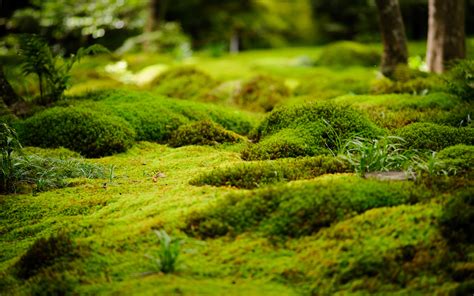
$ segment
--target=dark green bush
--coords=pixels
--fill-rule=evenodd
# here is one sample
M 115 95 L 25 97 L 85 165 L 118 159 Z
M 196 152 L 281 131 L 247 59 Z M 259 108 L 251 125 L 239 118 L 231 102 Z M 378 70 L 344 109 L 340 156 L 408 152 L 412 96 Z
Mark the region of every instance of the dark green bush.
M 310 103 L 297 106 L 277 109 L 270 113 L 257 129 L 254 138 L 261 141 L 255 145 L 251 145 L 242 152 L 242 157 L 247 160 L 264 159 L 274 159 L 283 157 L 310 156 L 320 154 L 327 154 L 342 148 L 346 140 L 357 135 L 372 139 L 383 132 L 371 122 L 361 113 L 347 106 L 329 103 Z
M 43 238 L 36 240 L 33 244 L 14 266 L 17 277 L 21 279 L 27 279 L 35 275 L 43 269 L 52 266 L 56 264 L 65 263 L 69 260 L 71 260 L 78 256 L 77 247 L 70 237 L 66 233 L 60 232 L 60 233 L 47 239 Z
M 173 147 L 179 147 L 187 145 L 214 145 L 222 143 L 236 143 L 244 139 L 236 133 L 228 131 L 220 125 L 208 120 L 204 120 L 182 126 L 173 133 L 169 142 L 169 145 Z
M 326 66 L 337 66 L 341 67 L 354 66 L 376 66 L 380 63 L 381 55 L 378 50 L 376 50 L 368 46 L 354 42 L 346 41 L 341 42 L 337 42 L 329 45 L 324 48 L 317 62 L 317 65 Z
M 473 169 L 474 161 L 474 146 L 464 145 L 455 145 L 442 150 L 437 154 L 437 158 L 443 162 L 445 167 L 449 170 L 454 170 L 458 174 L 464 174 L 471 173 Z
M 413 184 L 404 182 L 394 183 L 360 179 L 355 177 L 343 177 L 337 179 L 315 182 L 308 182 L 282 185 L 244 193 L 234 193 L 226 196 L 204 211 L 192 213 L 187 220 L 186 233 L 200 237 L 215 237 L 227 234 L 237 234 L 254 229 L 269 234 L 296 237 L 313 234 L 337 221 L 340 221 L 373 208 L 394 206 L 401 204 L 417 202 L 424 195 L 423 191 L 416 188 Z
M 230 167 L 216 169 L 198 176 L 190 182 L 190 184 L 200 186 L 204 185 L 223 186 L 232 186 L 240 188 L 251 189 L 274 183 L 283 182 L 300 179 L 310 179 L 324 174 L 341 173 L 349 172 L 349 165 L 343 160 L 338 158 L 325 156 L 317 156 L 319 157 L 295 159 L 285 159 L 274 161 L 266 161 L 240 164 Z
M 160 75 L 152 84 L 156 85 L 155 91 L 160 94 L 165 95 L 169 97 L 190 100 L 195 100 L 208 101 L 210 98 L 209 93 L 218 83 L 207 74 L 191 66 L 171 68 Z
M 402 138 L 406 141 L 405 146 L 411 149 L 424 149 L 437 151 L 450 146 L 458 144 L 474 145 L 474 129 L 470 128 L 457 128 L 448 126 L 444 126 L 431 123 L 414 123 L 396 131 L 396 135 Z
M 282 102 L 290 96 L 290 91 L 286 86 L 283 81 L 269 76 L 259 75 L 243 83 L 243 84 L 234 95 L 233 99 L 235 103 L 247 109 L 254 111 L 261 111 L 266 112 L 270 111 L 278 104 Z
M 453 67 L 447 75 L 448 88 L 450 92 L 457 95 L 463 99 L 470 101 L 474 99 L 474 60 L 463 60 Z
M 474 241 L 474 197 L 471 190 L 464 190 L 459 193 L 451 197 L 445 206 L 445 207 L 439 221 L 439 226 L 442 234 L 450 243 L 454 244 L 467 243 L 472 244 Z
M 62 146 L 78 152 L 87 157 L 99 157 L 125 151 L 132 146 L 135 137 L 135 133 L 128 123 L 117 117 L 109 116 L 96 112 L 78 108 L 68 108 L 56 107 L 35 115 L 18 124 L 18 132 L 21 140 L 24 145 L 55 148 Z

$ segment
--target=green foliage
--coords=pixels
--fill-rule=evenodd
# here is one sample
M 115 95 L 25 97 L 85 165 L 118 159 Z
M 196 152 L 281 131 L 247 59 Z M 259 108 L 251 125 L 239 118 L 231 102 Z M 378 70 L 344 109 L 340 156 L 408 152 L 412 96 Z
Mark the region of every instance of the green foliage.
M 235 235 L 250 230 L 257 230 L 272 235 L 276 235 L 296 237 L 313 234 L 337 221 L 340 221 L 373 208 L 386 207 L 416 202 L 423 197 L 423 193 L 412 184 L 403 182 L 393 183 L 364 180 L 352 177 L 348 177 L 335 180 L 289 184 L 243 193 L 229 194 L 204 211 L 192 213 L 188 218 L 185 231 L 190 234 L 201 237 L 215 237 L 224 235 L 228 233 Z
M 237 104 L 247 109 L 254 111 L 260 111 L 267 112 L 272 110 L 277 105 L 281 103 L 290 96 L 290 91 L 286 86 L 282 80 L 268 76 L 259 75 L 243 83 L 241 87 L 233 94 L 233 101 Z
M 439 226 L 442 234 L 450 243 L 454 244 L 467 243 L 472 244 L 474 241 L 474 198 L 472 194 L 472 187 L 471 190 L 465 190 L 451 197 L 447 202 L 439 221 Z
M 54 265 L 58 263 L 67 263 L 68 260 L 73 260 L 77 255 L 77 248 L 75 244 L 68 234 L 61 232 L 56 235 L 45 238 L 41 238 L 35 241 L 21 258 L 15 263 L 14 267 L 17 277 L 21 279 L 28 279 L 46 268 Z
M 456 175 L 460 175 L 467 174 L 471 173 L 473 169 L 474 159 L 474 146 L 464 145 L 454 145 L 456 146 L 451 146 L 442 150 L 437 154 L 437 158 L 442 161 L 447 169 L 455 172 Z
M 62 146 L 78 152 L 87 157 L 98 157 L 124 151 L 131 147 L 134 141 L 135 133 L 124 120 L 85 109 L 56 107 L 35 115 L 23 121 L 18 123 L 20 138 L 25 145 L 54 148 Z
M 396 137 L 390 136 L 377 139 L 366 139 L 358 137 L 347 142 L 345 149 L 346 151 L 345 158 L 354 168 L 357 173 L 362 176 L 369 172 L 399 170 L 403 169 L 410 157 L 403 148 L 403 139 Z
M 22 147 L 18 139 L 16 131 L 4 123 L 0 123 L 0 150 L 1 154 L 0 173 L 0 193 L 10 192 L 14 191 L 15 170 L 16 170 L 12 155 L 15 152 L 21 151 Z
M 162 230 L 154 230 L 155 233 L 159 240 L 160 244 L 160 249 L 158 253 L 158 258 L 148 256 L 155 261 L 161 272 L 165 273 L 170 273 L 174 272 L 176 268 L 176 264 L 180 253 L 181 240 L 169 236 L 166 231 Z
M 317 61 L 317 65 L 322 66 L 333 66 L 337 67 L 358 66 L 365 66 L 372 67 L 377 65 L 380 63 L 381 57 L 380 52 L 368 46 L 354 42 L 346 41 L 342 42 L 338 42 L 325 46 L 320 56 Z
M 40 93 L 40 103 L 44 104 L 48 104 L 62 99 L 64 91 L 69 87 L 70 73 L 71 69 L 75 63 L 79 62 L 85 56 L 92 54 L 108 52 L 106 48 L 97 44 L 86 48 L 79 48 L 76 53 L 69 58 L 65 59 L 59 55 L 55 56 L 46 42 L 41 37 L 34 35 L 22 35 L 20 38 L 20 54 L 23 58 L 21 67 L 24 75 L 34 74 L 38 77 Z
M 450 92 L 459 96 L 464 100 L 468 101 L 472 101 L 474 98 L 474 60 L 463 60 L 453 67 L 447 75 L 447 80 L 448 88 Z
M 211 99 L 209 93 L 218 83 L 207 74 L 191 66 L 182 66 L 178 67 L 172 68 L 161 74 L 156 80 L 152 82 L 152 85 L 156 85 L 154 92 L 170 97 L 175 98 L 190 100 L 207 101 Z
M 406 141 L 405 146 L 406 148 L 415 149 L 424 149 L 438 151 L 450 146 L 458 144 L 474 145 L 474 129 L 466 127 L 467 128 L 459 128 L 439 125 L 431 123 L 414 123 L 396 131 L 396 135 L 402 138 Z
M 274 159 L 282 157 L 309 156 L 320 154 L 328 154 L 342 148 L 346 140 L 356 135 L 371 138 L 381 134 L 380 130 L 363 115 L 350 107 L 343 105 L 328 103 L 310 103 L 303 105 L 277 109 L 270 113 L 258 127 L 255 133 L 256 139 L 261 141 L 254 145 L 251 145 L 242 152 L 242 157 L 247 160 L 266 159 Z
M 201 185 L 224 186 L 231 186 L 239 188 L 252 189 L 270 184 L 301 179 L 310 179 L 325 174 L 344 173 L 350 171 L 348 165 L 343 159 L 325 156 L 319 156 L 310 158 L 286 159 L 271 161 L 262 161 L 250 163 L 237 164 L 231 167 L 219 168 L 202 174 L 190 181 L 190 185 L 203 186 Z
M 371 93 L 376 94 L 404 93 L 415 94 L 425 94 L 431 91 L 442 91 L 446 89 L 443 82 L 440 78 L 436 76 L 431 77 L 417 77 L 412 79 L 406 80 L 391 80 L 387 78 L 383 77 L 373 81 L 371 87 Z
M 208 120 L 204 120 L 182 126 L 173 133 L 169 142 L 169 145 L 173 147 L 179 147 L 189 145 L 214 145 L 222 143 L 236 143 L 244 140 L 238 134 L 228 131 L 220 125 Z
M 70 295 L 74 294 L 75 287 L 77 284 L 77 280 L 75 280 L 69 276 L 63 273 L 59 273 L 52 271 L 46 270 L 37 276 L 31 281 L 32 287 L 30 291 L 30 295 L 37 296 L 62 295 Z

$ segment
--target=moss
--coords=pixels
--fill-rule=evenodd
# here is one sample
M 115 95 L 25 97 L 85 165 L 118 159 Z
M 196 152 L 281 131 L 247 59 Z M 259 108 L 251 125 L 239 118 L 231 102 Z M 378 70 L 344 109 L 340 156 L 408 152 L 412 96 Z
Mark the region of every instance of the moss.
M 228 131 L 221 126 L 209 120 L 204 120 L 182 126 L 173 133 L 169 142 L 169 145 L 173 147 L 179 147 L 187 145 L 215 145 L 221 143 L 236 143 L 242 141 L 242 137 L 235 133 Z
M 474 129 L 470 128 L 458 128 L 439 125 L 431 123 L 414 123 L 396 131 L 396 135 L 404 139 L 406 147 L 412 149 L 424 149 L 438 151 L 450 146 L 458 144 L 474 145 Z
M 472 173 L 474 161 L 474 146 L 464 145 L 454 145 L 456 146 L 451 146 L 442 150 L 437 154 L 437 158 L 440 159 L 448 170 L 453 170 L 459 175 Z
M 462 60 L 453 67 L 447 75 L 448 87 L 449 91 L 467 101 L 471 101 L 474 100 L 474 87 L 473 83 L 474 71 L 474 60 L 470 59 L 466 60 Z
M 344 160 L 333 157 L 319 156 L 319 157 L 295 159 L 286 159 L 274 161 L 268 161 L 240 164 L 230 167 L 221 168 L 202 174 L 191 180 L 190 184 L 200 186 L 204 185 L 223 186 L 233 186 L 239 188 L 251 189 L 271 184 L 293 180 L 313 178 L 324 174 L 341 173 L 349 172 L 349 166 Z
M 317 61 L 317 65 L 322 66 L 337 66 L 341 67 L 354 66 L 375 66 L 379 64 L 381 59 L 380 53 L 376 50 L 365 45 L 354 42 L 344 41 L 342 42 L 337 42 L 324 47 L 318 60 Z
M 56 107 L 37 114 L 17 124 L 18 133 L 21 141 L 24 145 L 36 146 L 48 148 L 65 147 L 78 152 L 87 157 L 97 157 L 125 151 L 133 145 L 135 133 L 128 123 L 122 119 L 115 116 L 104 115 L 100 113 L 80 108 L 66 108 Z
M 290 96 L 290 92 L 282 80 L 268 76 L 264 76 L 257 76 L 243 83 L 233 97 L 233 101 L 237 104 L 247 109 L 254 111 L 260 111 L 267 112 L 272 110 L 276 105 L 281 103 Z
M 474 198 L 472 194 L 472 187 L 471 190 L 464 190 L 450 198 L 447 202 L 439 221 L 439 226 L 442 234 L 450 243 L 455 245 L 457 244 L 466 243 L 470 244 L 474 243 Z
M 208 101 L 210 98 L 209 93 L 213 88 L 217 86 L 217 82 L 212 79 L 209 75 L 191 66 L 182 66 L 169 69 L 160 75 L 158 77 L 152 84 L 155 85 L 154 92 L 174 98 L 193 100 Z
M 423 197 L 423 191 L 416 189 L 412 184 L 404 183 L 386 183 L 369 180 L 361 180 L 353 177 L 345 178 L 332 182 L 307 182 L 273 187 L 242 194 L 230 194 L 202 212 L 195 212 L 188 217 L 186 229 L 184 229 L 187 233 L 201 237 L 214 237 L 224 235 L 228 233 L 237 234 L 251 230 L 258 230 L 271 235 L 279 235 L 295 237 L 317 233 L 321 228 L 330 226 L 333 222 L 343 220 L 349 217 L 373 208 L 384 207 L 416 202 Z
M 41 238 L 35 241 L 28 250 L 14 266 L 17 276 L 21 279 L 27 279 L 35 275 L 43 269 L 51 266 L 57 263 L 66 263 L 68 259 L 70 260 L 77 256 L 77 248 L 69 236 L 65 233 L 61 232 L 55 236 L 52 236 L 47 239 Z
M 264 159 L 273 159 L 282 157 L 309 156 L 320 154 L 327 154 L 334 150 L 340 149 L 346 140 L 355 135 L 370 138 L 381 134 L 381 131 L 362 114 L 347 106 L 329 103 L 308 103 L 300 106 L 281 108 L 270 113 L 258 127 L 255 133 L 256 140 L 261 140 L 256 145 L 252 145 L 242 152 L 242 157 L 247 160 Z

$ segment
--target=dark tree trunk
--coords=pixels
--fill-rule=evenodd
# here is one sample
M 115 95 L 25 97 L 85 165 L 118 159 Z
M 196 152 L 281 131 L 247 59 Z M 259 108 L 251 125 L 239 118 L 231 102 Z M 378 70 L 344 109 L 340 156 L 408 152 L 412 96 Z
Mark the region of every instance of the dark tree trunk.
M 4 74 L 2 66 L 0 64 L 0 99 L 5 105 L 10 106 L 17 102 L 19 102 L 21 98 L 17 95 L 6 78 Z
M 150 33 L 154 31 L 159 21 L 157 18 L 158 16 L 157 9 L 158 11 L 158 0 L 149 0 L 148 2 L 147 13 L 148 13 L 147 18 L 144 29 L 144 33 Z M 151 47 L 150 40 L 145 40 L 144 45 L 143 43 L 144 51 L 150 52 L 151 51 Z
M 377 9 L 378 9 L 380 27 L 384 48 L 382 60 L 381 70 L 383 74 L 390 77 L 398 64 L 407 64 L 408 56 L 407 44 L 404 25 L 398 0 L 376 0 Z
M 429 22 L 427 56 L 427 63 L 429 71 L 437 73 L 441 73 L 445 71 L 451 61 L 459 59 L 465 58 L 466 54 L 465 31 L 465 0 L 429 0 Z

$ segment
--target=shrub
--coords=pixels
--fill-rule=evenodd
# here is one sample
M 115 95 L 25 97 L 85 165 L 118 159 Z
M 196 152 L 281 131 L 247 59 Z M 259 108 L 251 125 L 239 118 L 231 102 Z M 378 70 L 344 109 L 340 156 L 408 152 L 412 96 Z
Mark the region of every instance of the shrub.
M 469 100 L 469 101 L 474 99 L 474 60 L 462 60 L 456 65 L 451 69 L 447 76 L 448 89 L 449 89 L 451 93 L 455 94 L 465 100 Z
M 14 266 L 18 278 L 23 279 L 27 279 L 35 275 L 43 269 L 54 265 L 57 263 L 67 263 L 67 260 L 72 260 L 77 254 L 77 248 L 74 243 L 68 235 L 62 232 L 54 236 L 50 236 L 48 239 L 44 238 L 37 239 L 33 244 Z
M 20 138 L 25 145 L 45 147 L 58 147 L 62 146 L 78 152 L 88 157 L 98 157 L 124 151 L 131 147 L 134 141 L 135 133 L 128 123 L 121 119 L 116 117 L 104 115 L 100 113 L 83 109 L 75 108 L 66 108 L 56 107 L 35 115 L 19 123 L 19 132 Z
M 454 170 L 456 174 L 464 174 L 472 172 L 472 166 L 474 163 L 474 146 L 462 145 L 454 145 L 456 146 L 451 146 L 442 150 L 437 154 L 437 158 L 443 162 L 446 169 L 450 170 Z
M 396 131 L 396 135 L 406 140 L 405 147 L 412 149 L 425 149 L 437 151 L 450 146 L 458 144 L 474 145 L 474 129 L 470 128 L 458 128 L 439 125 L 431 123 L 414 123 Z
M 365 45 L 354 42 L 344 41 L 342 42 L 337 42 L 329 45 L 324 48 L 317 62 L 317 65 L 326 66 L 338 66 L 342 67 L 351 66 L 375 66 L 379 64 L 381 59 L 380 53 L 376 50 Z
M 423 191 L 416 189 L 413 184 L 404 182 L 394 183 L 365 180 L 353 177 L 344 177 L 327 181 L 297 183 L 272 187 L 245 193 L 232 193 L 219 200 L 212 206 L 201 212 L 194 212 L 188 217 L 185 231 L 189 234 L 201 237 L 215 237 L 227 234 L 237 234 L 254 229 L 269 234 L 296 237 L 313 234 L 323 227 L 328 227 L 333 223 L 361 213 L 373 208 L 394 206 L 400 204 L 416 202 L 423 197 Z
M 157 86 L 153 89 L 158 93 L 170 97 L 189 100 L 197 100 L 206 101 L 210 99 L 208 93 L 218 84 L 209 75 L 193 67 L 186 66 L 184 67 L 178 67 L 169 69 L 160 75 L 152 84 Z
M 169 145 L 173 147 L 179 147 L 187 145 L 214 145 L 222 143 L 234 143 L 244 140 L 238 134 L 228 131 L 221 126 L 209 120 L 204 120 L 182 126 L 173 133 L 169 142 Z
M 254 111 L 261 111 L 266 112 L 270 111 L 278 104 L 282 102 L 290 96 L 290 92 L 284 83 L 284 81 L 268 76 L 259 75 L 243 83 L 242 85 L 234 95 L 233 99 L 235 103 L 247 109 Z
M 362 114 L 347 106 L 329 103 L 309 103 L 303 105 L 278 109 L 270 113 L 258 127 L 255 133 L 255 138 L 261 142 L 250 146 L 242 152 L 242 157 L 247 160 L 262 159 L 272 159 L 281 157 L 310 156 L 320 154 L 327 154 L 341 149 L 346 140 L 356 135 L 371 138 L 381 134 L 381 131 Z
M 459 193 L 451 197 L 445 206 L 445 207 L 439 221 L 439 226 L 442 234 L 450 243 L 454 244 L 467 243 L 472 244 L 474 241 L 474 198 L 471 190 L 464 190 Z
M 238 164 L 231 167 L 221 168 L 202 174 L 191 180 L 190 184 L 200 186 L 204 185 L 223 186 L 232 186 L 240 188 L 251 189 L 275 183 L 301 179 L 310 179 L 325 174 L 342 173 L 349 172 L 348 164 L 343 160 L 335 157 L 317 156 L 319 157 L 295 159 L 285 159 L 274 161 L 268 161 Z

